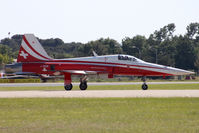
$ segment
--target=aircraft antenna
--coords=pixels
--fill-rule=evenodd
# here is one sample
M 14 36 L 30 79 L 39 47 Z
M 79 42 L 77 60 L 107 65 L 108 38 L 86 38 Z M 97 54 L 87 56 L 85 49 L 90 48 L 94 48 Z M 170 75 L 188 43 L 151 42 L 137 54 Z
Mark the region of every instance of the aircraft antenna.
M 93 52 L 92 50 L 93 54 L 95 57 L 99 55 L 93 50 Z

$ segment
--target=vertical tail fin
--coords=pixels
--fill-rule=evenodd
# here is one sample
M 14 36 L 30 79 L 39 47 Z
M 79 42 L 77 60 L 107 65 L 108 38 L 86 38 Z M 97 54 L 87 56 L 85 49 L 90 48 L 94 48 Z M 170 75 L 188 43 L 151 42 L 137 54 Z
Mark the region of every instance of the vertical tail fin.
M 48 56 L 48 55 L 39 42 L 36 37 L 32 34 L 26 34 L 24 35 L 23 36 L 23 37 L 21 45 L 18 56 L 17 62 L 34 62 L 47 61 L 52 59 L 52 58 Z

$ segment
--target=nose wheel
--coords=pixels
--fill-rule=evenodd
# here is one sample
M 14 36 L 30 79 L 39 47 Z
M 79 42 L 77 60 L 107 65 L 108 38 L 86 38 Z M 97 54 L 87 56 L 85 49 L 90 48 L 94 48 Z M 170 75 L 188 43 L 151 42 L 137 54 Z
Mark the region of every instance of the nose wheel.
M 147 90 L 148 88 L 148 86 L 145 82 L 144 84 L 143 82 L 142 87 L 143 90 Z
M 146 83 L 146 76 L 144 76 L 143 75 L 142 80 L 144 83 L 142 85 L 142 90 L 147 90 L 148 89 L 148 85 Z

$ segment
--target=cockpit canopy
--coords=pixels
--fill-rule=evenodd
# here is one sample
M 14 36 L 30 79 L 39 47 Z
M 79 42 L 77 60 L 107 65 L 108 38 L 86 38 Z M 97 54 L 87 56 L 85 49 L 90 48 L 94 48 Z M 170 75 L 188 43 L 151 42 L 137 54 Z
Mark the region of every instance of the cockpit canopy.
M 132 61 L 136 61 L 136 58 L 132 56 L 124 55 L 118 55 L 118 60 L 123 60 Z
M 121 61 L 126 61 L 139 62 L 143 62 L 143 61 L 133 56 L 127 55 L 118 55 L 118 60 Z

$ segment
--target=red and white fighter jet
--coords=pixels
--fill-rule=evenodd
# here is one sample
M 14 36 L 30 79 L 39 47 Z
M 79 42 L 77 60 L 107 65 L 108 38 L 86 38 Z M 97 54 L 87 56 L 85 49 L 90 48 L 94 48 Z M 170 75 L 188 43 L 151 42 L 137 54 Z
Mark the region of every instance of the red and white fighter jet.
M 24 34 L 20 50 L 18 56 L 17 63 L 19 70 L 23 73 L 39 74 L 39 75 L 43 74 L 54 75 L 64 75 L 64 86 L 66 90 L 71 90 L 73 86 L 72 85 L 71 75 L 74 74 L 81 75 L 85 76 L 81 79 L 79 86 L 81 90 L 87 90 L 87 82 L 86 77 L 90 74 L 108 74 L 108 78 L 113 78 L 114 75 L 127 75 L 144 76 L 142 77 L 151 76 L 165 76 L 180 75 L 184 75 L 193 74 L 193 72 L 188 71 L 171 67 L 155 64 L 146 62 L 137 58 L 133 56 L 120 54 L 116 55 L 108 55 L 100 56 L 96 55 L 91 57 L 69 58 L 65 59 L 54 59 L 48 56 L 48 55 L 43 48 L 39 42 L 33 34 Z M 143 78 L 143 82 L 142 89 L 144 90 L 149 89 L 145 81 L 145 78 Z

